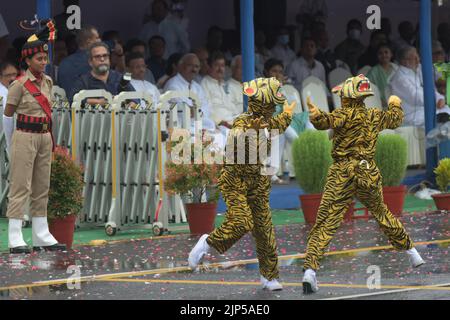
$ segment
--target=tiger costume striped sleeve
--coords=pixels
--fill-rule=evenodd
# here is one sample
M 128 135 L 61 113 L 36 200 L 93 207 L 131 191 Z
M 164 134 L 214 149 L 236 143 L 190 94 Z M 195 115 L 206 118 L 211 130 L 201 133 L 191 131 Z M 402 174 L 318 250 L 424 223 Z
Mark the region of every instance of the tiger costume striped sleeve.
M 355 196 L 368 208 L 391 243 L 397 250 L 407 250 L 413 248 L 413 243 L 400 221 L 391 213 L 383 202 L 382 179 L 380 172 L 374 160 L 376 142 L 380 131 L 387 128 L 393 129 L 399 126 L 404 118 L 400 98 L 390 98 L 389 108 L 386 112 L 373 108 L 366 108 L 364 104 L 364 97 L 372 94 L 369 81 L 363 74 L 359 76 L 347 79 L 342 87 L 333 89 L 341 95 L 342 107 L 329 114 L 319 110 L 318 115 L 310 120 L 317 129 L 334 129 L 333 146 L 332 152 L 333 162 L 329 169 L 325 186 L 316 221 L 308 237 L 304 269 L 318 270 L 322 256 L 340 225 L 345 213 L 353 198 Z
M 226 164 L 222 170 L 218 185 L 227 206 L 224 222 L 207 237 L 207 243 L 219 252 L 224 253 L 236 243 L 246 233 L 251 232 L 255 241 L 260 274 L 269 281 L 279 277 L 277 249 L 275 235 L 269 203 L 269 197 L 271 185 L 269 176 L 261 174 L 262 160 L 258 158 L 257 163 L 252 164 L 248 162 L 248 154 L 259 153 L 260 139 L 256 143 L 246 142 L 245 147 L 246 163 Z M 259 78 L 244 84 L 244 94 L 249 95 L 249 111 L 242 114 L 235 119 L 227 140 L 227 149 L 230 143 L 235 144 L 235 137 L 247 133 L 249 129 L 255 129 L 259 138 L 261 128 L 277 129 L 283 132 L 289 125 L 292 118 L 288 112 L 284 112 L 272 118 L 276 104 L 281 104 L 286 100 L 279 92 L 281 85 L 275 78 Z M 237 148 L 233 148 L 235 159 L 237 159 Z M 264 139 L 265 143 L 270 147 L 270 139 Z M 261 127 L 255 128 L 255 123 Z

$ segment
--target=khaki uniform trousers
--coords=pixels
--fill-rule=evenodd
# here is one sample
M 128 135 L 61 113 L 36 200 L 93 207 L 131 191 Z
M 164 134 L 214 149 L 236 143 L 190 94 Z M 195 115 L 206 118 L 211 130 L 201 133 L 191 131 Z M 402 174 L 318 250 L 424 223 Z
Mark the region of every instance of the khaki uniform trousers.
M 6 217 L 16 219 L 23 219 L 25 209 L 28 199 L 30 200 L 30 212 L 33 217 L 46 217 L 47 213 L 48 195 L 50 182 L 52 147 L 52 142 L 50 133 L 31 133 L 18 130 L 14 130 L 11 144 L 10 171 L 10 188 L 8 196 L 9 200 Z

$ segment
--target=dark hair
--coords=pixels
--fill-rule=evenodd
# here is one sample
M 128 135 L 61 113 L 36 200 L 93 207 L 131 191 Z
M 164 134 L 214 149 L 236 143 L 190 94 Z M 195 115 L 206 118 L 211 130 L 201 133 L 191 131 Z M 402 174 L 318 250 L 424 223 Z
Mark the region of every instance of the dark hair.
M 217 26 L 218 25 L 214 25 L 210 27 L 207 32 L 207 37 L 209 38 L 212 34 L 214 32 L 222 32 L 223 34 L 223 29 Z
M 314 38 L 312 37 L 304 37 L 301 42 L 301 47 L 302 49 L 307 41 L 311 41 L 314 42 L 314 43 L 317 47 L 317 44 Z
M 208 58 L 207 62 L 210 67 L 215 61 L 222 59 L 225 60 L 225 56 L 224 55 L 221 51 L 216 51 L 212 53 L 208 56 Z
M 379 50 L 383 48 L 387 48 L 391 51 L 392 55 L 394 52 L 390 44 L 386 42 L 382 42 L 376 49 L 377 54 Z
M 354 25 L 358 25 L 361 30 L 362 30 L 362 26 L 361 22 L 357 19 L 352 19 L 348 21 L 347 26 L 347 31 L 349 31 L 351 26 Z
M 387 39 L 387 37 L 386 33 L 382 30 L 381 29 L 377 29 L 373 31 L 372 32 L 370 36 L 370 41 L 372 41 L 375 37 L 376 36 L 380 34 L 382 34 L 386 36 Z
M 18 69 L 17 65 L 14 63 L 10 61 L 4 61 L 0 63 L 0 74 L 1 74 L 5 71 L 7 67 L 12 66 L 17 69 Z
M 126 54 L 125 59 L 126 66 L 130 66 L 129 65 L 132 60 L 140 59 L 144 59 L 145 61 L 145 58 L 143 54 L 138 52 L 130 52 Z
M 111 40 L 115 40 L 115 38 L 120 38 L 119 33 L 119 31 L 115 30 L 108 30 L 103 33 L 102 38 L 103 41 Z
M 137 38 L 133 38 L 128 41 L 125 46 L 124 49 L 126 52 L 131 52 L 132 49 L 137 46 L 144 46 L 145 48 L 145 42 Z
M 273 58 L 270 58 L 265 62 L 264 67 L 264 71 L 268 72 L 269 70 L 275 66 L 279 65 L 280 66 L 283 68 L 284 68 L 283 62 L 281 60 Z
M 149 46 L 150 44 L 153 40 L 161 40 L 165 45 L 166 43 L 166 42 L 164 38 L 164 37 L 157 35 L 152 36 L 148 41 Z
M 398 26 L 398 32 L 401 34 L 404 30 L 406 28 L 412 26 L 414 28 L 413 24 L 409 21 L 407 20 L 403 20 L 405 21 L 400 22 Z
M 92 36 L 93 30 L 97 30 L 94 26 L 90 25 L 88 25 L 83 27 L 77 32 L 76 37 L 76 41 L 79 47 L 85 47 L 88 41 Z
M 169 75 L 173 73 L 172 67 L 173 65 L 177 66 L 180 60 L 183 56 L 183 54 L 179 53 L 174 53 L 168 57 L 165 73 L 165 74 Z
M 108 45 L 104 42 L 101 41 L 97 42 L 96 42 L 90 45 L 88 49 L 88 55 L 89 59 L 92 59 L 92 50 L 95 48 L 100 47 L 104 47 L 108 52 L 110 55 L 110 49 Z
M 164 0 L 154 0 L 152 3 L 152 9 L 153 11 L 153 7 L 156 3 L 160 2 L 163 3 L 164 6 L 166 10 L 169 10 L 169 6 L 167 2 Z

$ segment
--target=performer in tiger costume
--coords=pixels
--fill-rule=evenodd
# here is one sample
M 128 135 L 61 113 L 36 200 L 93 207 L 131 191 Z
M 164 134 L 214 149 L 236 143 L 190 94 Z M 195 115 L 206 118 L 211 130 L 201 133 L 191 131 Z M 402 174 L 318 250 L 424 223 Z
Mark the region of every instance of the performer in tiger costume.
M 222 254 L 250 230 L 256 243 L 262 286 L 270 290 L 281 290 L 282 286 L 277 279 L 279 277 L 277 249 L 269 202 L 269 195 L 271 187 L 270 177 L 262 172 L 264 168 L 264 159 L 259 158 L 254 162 L 250 161 L 251 156 L 257 154 L 263 143 L 266 143 L 267 150 L 270 150 L 270 139 L 263 139 L 259 139 L 265 131 L 268 138 L 267 130 L 278 129 L 280 133 L 285 131 L 290 124 L 295 106 L 295 102 L 289 105 L 286 99 L 280 92 L 281 84 L 276 78 L 258 78 L 243 84 L 243 92 L 248 98 L 248 111 L 237 117 L 234 121 L 227 140 L 227 149 L 235 144 L 235 138 L 239 139 L 253 128 L 257 135 L 255 141 L 245 142 L 245 161 L 238 161 L 231 164 L 225 163 L 218 184 L 227 207 L 225 219 L 220 227 L 215 229 L 212 233 L 202 235 L 198 242 L 189 255 L 189 265 L 194 270 L 211 246 Z M 273 118 L 276 105 L 283 104 L 283 112 Z M 237 150 L 233 147 L 233 152 L 235 156 L 239 157 Z
M 388 110 L 384 111 L 374 108 L 366 108 L 363 100 L 367 97 L 373 95 L 370 82 L 364 75 L 348 78 L 341 86 L 334 87 L 332 91 L 340 96 L 342 103 L 342 107 L 330 113 L 319 110 L 307 97 L 307 103 L 310 114 L 310 119 L 315 128 L 320 130 L 333 129 L 333 147 L 332 151 L 333 163 L 329 169 L 326 183 L 318 213 L 316 222 L 308 237 L 306 256 L 304 266 L 303 290 L 306 294 L 318 291 L 315 271 L 319 269 L 319 262 L 325 250 L 339 226 L 350 203 L 355 195 L 371 212 L 395 249 L 400 250 L 407 250 L 412 266 L 417 267 L 425 263 L 414 247 L 413 242 L 401 223 L 389 210 L 383 201 L 382 186 L 382 177 L 374 159 L 377 138 L 380 132 L 385 129 L 394 129 L 401 125 L 403 118 L 403 111 L 401 107 L 401 100 L 396 96 L 390 96 Z

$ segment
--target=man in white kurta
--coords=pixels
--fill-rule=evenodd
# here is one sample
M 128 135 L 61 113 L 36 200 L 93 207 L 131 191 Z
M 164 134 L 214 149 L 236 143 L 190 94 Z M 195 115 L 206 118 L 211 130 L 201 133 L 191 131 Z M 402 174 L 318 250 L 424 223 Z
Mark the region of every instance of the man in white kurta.
M 242 106 L 239 110 L 239 107 L 234 105 L 231 100 L 231 95 L 225 91 L 226 84 L 224 80 L 225 68 L 225 57 L 220 53 L 213 53 L 208 62 L 208 73 L 201 82 L 201 85 L 205 92 L 210 106 L 211 118 L 223 134 L 223 141 L 226 141 L 226 137 L 235 117 L 242 113 Z
M 302 84 L 305 79 L 310 76 L 314 76 L 318 78 L 326 85 L 326 78 L 325 69 L 321 62 L 314 59 L 317 52 L 317 48 L 315 42 L 311 39 L 306 39 L 302 42 L 301 53 L 302 56 L 294 60 L 287 68 L 287 73 L 288 77 L 292 80 L 295 87 L 300 93 L 302 89 Z M 328 91 L 326 95 L 329 95 Z
M 239 114 L 243 112 L 243 97 L 242 74 L 242 59 L 241 55 L 236 55 L 233 59 L 231 63 L 232 76 L 226 83 L 225 87 L 225 91 L 229 93 L 232 104 L 234 105 L 235 109 Z
M 160 94 L 156 86 L 149 82 L 145 80 L 145 76 L 147 68 L 144 57 L 141 53 L 136 52 L 126 55 L 126 63 L 127 71 L 131 73 L 132 78 L 130 82 L 134 89 L 138 92 L 143 92 L 147 93 L 151 96 L 152 100 L 152 105 L 156 106 L 158 102 Z M 146 105 L 145 101 L 141 101 L 141 107 L 145 109 Z
M 399 62 L 400 64 L 398 69 L 391 79 L 389 85 L 390 90 L 393 95 L 397 95 L 402 101 L 402 106 L 404 114 L 403 126 L 412 126 L 423 127 L 425 118 L 424 113 L 423 79 L 419 57 L 417 51 L 414 47 L 404 47 L 399 54 Z M 435 89 L 436 100 L 438 110 L 445 106 L 445 101 Z
M 198 103 L 202 112 L 202 121 L 201 123 L 202 129 L 206 130 L 213 138 L 215 143 L 216 143 L 220 146 L 224 145 L 225 141 L 221 140 L 223 139 L 221 132 L 216 128 L 214 121 L 210 117 L 210 106 L 206 97 L 206 95 L 201 85 L 194 81 L 194 79 L 198 73 L 200 68 L 200 62 L 196 55 L 191 53 L 183 56 L 178 65 L 178 71 L 177 75 L 168 80 L 163 90 L 164 92 L 169 91 L 190 91 L 196 94 L 199 100 Z M 193 102 L 189 99 L 181 99 L 185 104 L 191 107 L 193 106 Z M 192 133 L 194 133 L 195 124 L 192 118 L 191 127 Z

